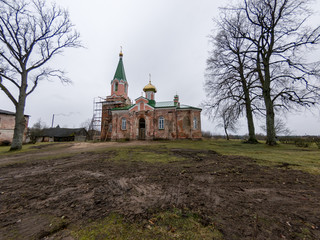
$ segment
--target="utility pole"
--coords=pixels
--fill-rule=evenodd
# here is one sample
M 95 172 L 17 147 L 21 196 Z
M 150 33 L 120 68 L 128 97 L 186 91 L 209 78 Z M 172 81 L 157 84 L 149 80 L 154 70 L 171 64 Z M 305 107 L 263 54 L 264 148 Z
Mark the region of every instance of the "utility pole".
M 53 113 L 52 119 L 52 123 L 51 128 L 53 128 L 54 122 L 54 115 Z

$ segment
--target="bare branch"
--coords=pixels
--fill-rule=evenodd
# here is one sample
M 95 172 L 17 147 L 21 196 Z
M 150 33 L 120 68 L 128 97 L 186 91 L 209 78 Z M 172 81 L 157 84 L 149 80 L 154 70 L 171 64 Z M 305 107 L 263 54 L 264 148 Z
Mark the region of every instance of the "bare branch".
M 7 88 L 2 84 L 2 76 L 0 73 L 0 87 L 3 92 L 4 90 L 4 92 L 13 103 L 16 107 L 18 103 L 17 101 Z

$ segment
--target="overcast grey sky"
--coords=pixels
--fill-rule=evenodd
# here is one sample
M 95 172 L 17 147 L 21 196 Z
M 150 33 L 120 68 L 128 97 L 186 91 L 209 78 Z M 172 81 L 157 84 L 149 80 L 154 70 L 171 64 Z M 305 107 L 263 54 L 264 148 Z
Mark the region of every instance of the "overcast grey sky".
M 55 125 L 59 124 L 62 127 L 79 127 L 82 123 L 93 116 L 93 97 L 105 97 L 110 94 L 110 83 L 114 75 L 119 58 L 120 45 L 122 46 L 124 55 L 123 60 L 129 87 L 129 96 L 133 100 L 140 96 L 143 88 L 148 82 L 150 72 L 152 76 L 152 83 L 157 87 L 156 100 L 161 101 L 173 100 L 173 96 L 178 93 L 181 103 L 195 106 L 199 106 L 206 97 L 203 88 L 206 63 L 210 46 L 207 38 L 214 26 L 212 19 L 218 17 L 218 7 L 224 6 L 227 1 L 199 0 L 96 0 L 87 1 L 81 0 L 57 0 L 56 2 L 61 6 L 69 9 L 71 19 L 80 33 L 83 44 L 86 48 L 68 50 L 61 56 L 56 57 L 50 64 L 66 70 L 73 84 L 64 86 L 59 82 L 53 82 L 43 81 L 32 95 L 27 99 L 26 114 L 31 115 L 29 126 L 33 125 L 40 117 L 50 127 L 53 113 L 55 116 Z M 296 134 L 320 134 L 320 112 L 316 110 L 312 113 L 303 111 L 286 116 L 288 127 Z M 202 129 L 217 133 L 223 132 L 216 128 L 216 124 L 209 121 L 206 117 L 202 115 Z M 4 94 L 0 91 L 0 108 L 14 111 L 14 107 Z M 315 23 L 320 23 L 320 2 L 316 1 L 313 9 L 317 12 L 313 19 Z M 247 132 L 245 122 L 241 121 L 241 127 L 238 133 L 243 134 Z M 258 127 L 257 132 L 261 132 Z M 256 123 L 260 125 L 264 123 Z

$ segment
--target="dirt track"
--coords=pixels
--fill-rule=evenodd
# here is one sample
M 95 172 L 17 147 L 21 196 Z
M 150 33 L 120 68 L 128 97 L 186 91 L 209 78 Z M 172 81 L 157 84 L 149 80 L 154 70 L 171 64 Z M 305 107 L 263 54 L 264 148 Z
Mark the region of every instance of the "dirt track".
M 53 149 L 39 153 L 18 154 L 10 157 L 0 156 L 0 223 L 0 239 L 43 239 L 71 239 L 68 229 L 73 224 L 83 224 L 91 220 L 100 219 L 112 212 L 122 213 L 130 220 L 146 219 L 154 211 L 176 207 L 189 209 L 200 214 L 204 225 L 213 222 L 222 233 L 225 239 L 302 239 L 302 236 L 309 236 L 305 239 L 320 239 L 320 177 L 297 171 L 289 170 L 284 167 L 272 168 L 258 166 L 252 159 L 221 156 L 212 151 L 200 151 L 184 149 L 172 149 L 172 154 L 185 157 L 186 161 L 154 164 L 136 161 L 113 161 L 114 152 L 88 152 L 89 149 L 105 148 L 111 145 L 87 145 L 84 152 L 84 145 L 70 145 L 65 147 L 64 152 L 75 153 L 71 156 L 61 157 L 57 159 L 37 160 L 33 157 L 53 156 L 62 151 Z M 53 224 L 54 219 L 64 219 Z M 10 162 L 17 162 L 17 164 L 6 164 Z M 26 163 L 18 162 L 27 159 Z

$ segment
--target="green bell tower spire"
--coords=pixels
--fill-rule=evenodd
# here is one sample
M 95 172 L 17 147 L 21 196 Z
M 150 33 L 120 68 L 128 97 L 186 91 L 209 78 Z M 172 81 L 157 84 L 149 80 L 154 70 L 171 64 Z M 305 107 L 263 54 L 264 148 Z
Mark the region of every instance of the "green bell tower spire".
M 128 84 L 125 73 L 123 62 L 123 58 L 122 47 L 119 54 L 119 60 L 117 68 L 113 79 L 111 82 L 111 96 L 120 96 L 125 98 L 128 99 Z
M 113 80 L 115 79 L 127 81 L 126 78 L 123 62 L 122 58 L 123 58 L 122 48 L 119 55 L 119 60 L 118 64 Z

